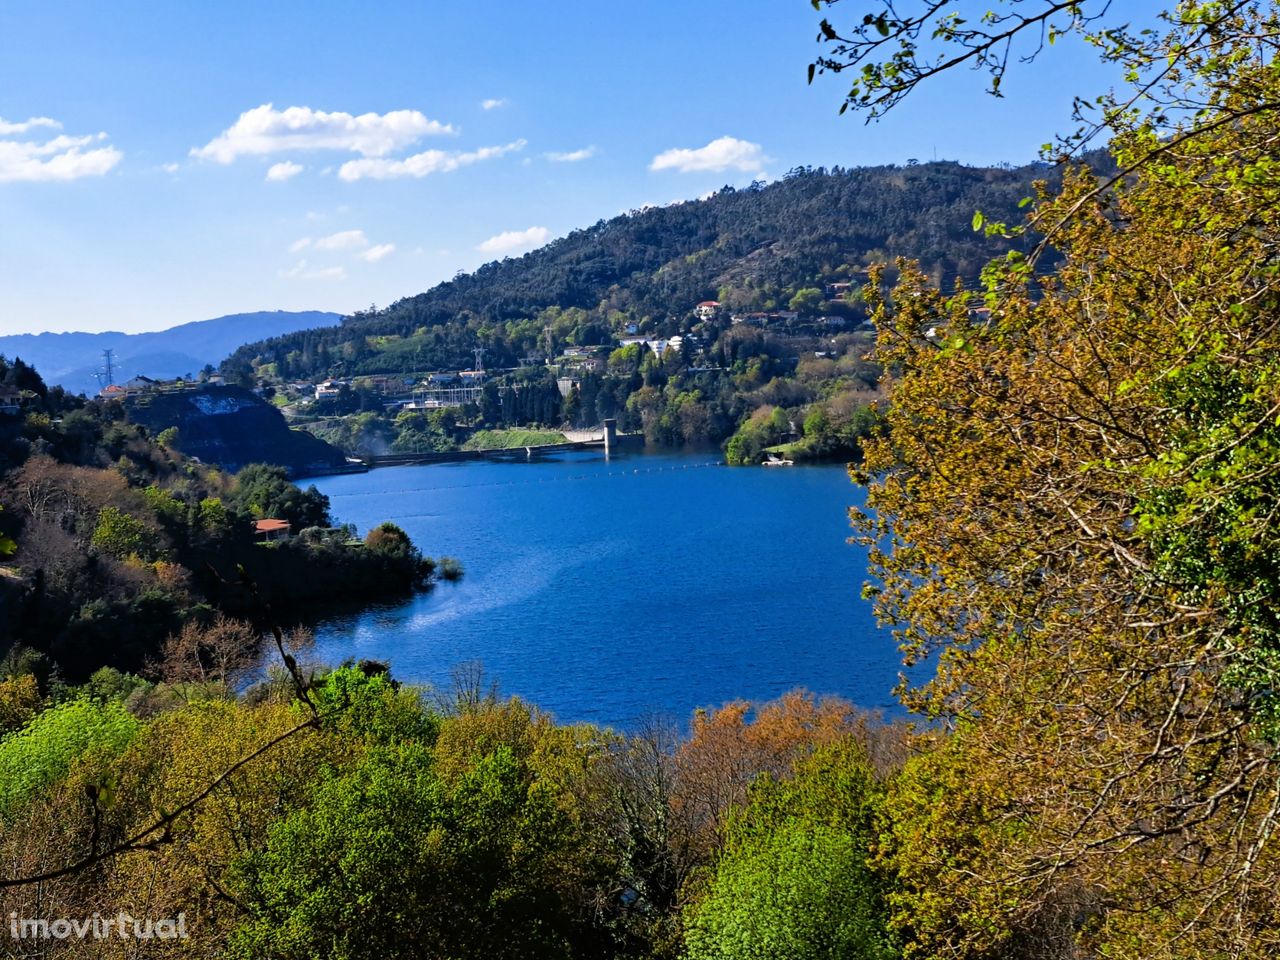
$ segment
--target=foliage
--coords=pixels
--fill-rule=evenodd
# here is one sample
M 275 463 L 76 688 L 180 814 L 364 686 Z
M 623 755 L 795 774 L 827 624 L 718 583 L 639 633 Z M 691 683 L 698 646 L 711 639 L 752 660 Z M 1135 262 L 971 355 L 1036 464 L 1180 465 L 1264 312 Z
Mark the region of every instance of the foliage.
M 8 733 L 23 726 L 34 716 L 40 703 L 40 694 L 38 682 L 33 674 L 28 673 L 0 679 L 0 735 Z
M 864 751 L 851 741 L 830 745 L 798 763 L 794 777 L 780 781 L 766 776 L 752 787 L 749 803 L 728 822 L 727 840 L 704 897 L 691 904 L 685 935 L 689 960 L 761 960 L 783 956 L 796 959 L 841 957 L 888 958 L 895 955 L 885 922 L 882 883 L 868 864 L 881 792 Z
M 96 548 L 118 559 L 133 557 L 147 558 L 153 554 L 155 539 L 152 531 L 140 520 L 113 506 L 106 506 L 99 511 L 97 524 L 90 539 L 91 544 Z
M 263 601 L 284 619 L 313 614 L 325 605 L 397 594 L 423 586 L 433 576 L 433 564 L 411 545 L 392 551 L 367 549 L 343 529 L 266 547 L 256 542 L 250 521 L 267 513 L 281 515 L 301 531 L 328 523 L 328 502 L 315 489 L 300 490 L 279 467 L 252 465 L 234 479 L 151 440 L 142 426 L 125 421 L 119 403 L 74 401 L 59 390 L 36 390 L 36 371 L 0 362 L 0 371 L 19 369 L 31 395 L 26 419 L 8 418 L 0 431 L 0 551 L 11 542 L 17 547 L 0 580 L 0 653 L 26 647 L 43 659 L 38 681 L 47 693 L 55 665 L 63 681 L 83 682 L 101 667 L 136 673 L 160 659 L 166 639 L 217 626 L 219 616 L 243 621 L 259 617 Z M 183 683 L 235 681 L 246 665 L 208 677 L 207 647 L 198 658 L 187 657 Z
M 237 473 L 230 499 L 232 505 L 255 518 L 267 518 L 287 520 L 297 529 L 329 525 L 329 500 L 313 487 L 303 490 L 289 481 L 286 468 L 265 464 L 250 464 Z
M 1275 10 L 1215 4 L 1213 42 L 1196 46 L 1202 22 L 1192 16 L 1172 57 L 1208 107 L 1172 138 L 1154 121 L 1123 131 L 1114 144 L 1119 164 L 1136 175 L 1105 194 L 1087 171 L 1068 175 L 1060 195 L 1043 195 L 1035 216 L 1060 226 L 1053 239 L 1066 257 L 1054 276 L 1035 278 L 1017 257 L 989 269 L 982 301 L 991 317 L 974 316 L 970 295 L 943 295 L 906 264 L 891 299 L 878 299 L 881 360 L 904 373 L 892 386 L 888 438 L 871 441 L 866 465 L 875 479 L 862 525 L 881 582 L 873 590 L 882 616 L 897 625 L 910 662 L 937 657 L 937 677 L 907 694 L 910 704 L 948 722 L 956 732 L 905 778 L 888 861 L 904 883 L 894 900 L 895 918 L 914 956 L 977 956 L 995 949 L 1054 956 L 1267 956 L 1280 946 L 1274 908 L 1280 865 L 1276 843 L 1276 619 L 1280 611 L 1276 520 L 1275 315 L 1280 294 L 1270 252 L 1280 234 L 1274 162 L 1277 80 L 1267 51 L 1278 31 Z M 1188 3 L 1181 12 L 1207 16 L 1210 8 Z
M 81 697 L 50 708 L 39 714 L 23 728 L 0 739 L 0 816 L 11 813 L 19 806 L 64 776 L 76 760 L 90 751 L 102 756 L 108 756 L 123 749 L 138 731 L 138 721 L 117 702 L 97 702 Z
M 238 956 L 322 955 L 341 958 L 440 955 L 460 957 L 537 957 L 573 955 L 572 936 L 583 920 L 564 886 L 574 873 L 566 867 L 592 854 L 573 822 L 573 799 L 543 771 L 534 756 L 522 757 L 515 745 L 494 743 L 442 771 L 427 744 L 411 742 L 372 748 L 349 773 L 325 782 L 308 806 L 290 814 L 271 829 L 266 849 L 246 861 L 244 888 L 253 903 L 252 914 L 232 942 Z

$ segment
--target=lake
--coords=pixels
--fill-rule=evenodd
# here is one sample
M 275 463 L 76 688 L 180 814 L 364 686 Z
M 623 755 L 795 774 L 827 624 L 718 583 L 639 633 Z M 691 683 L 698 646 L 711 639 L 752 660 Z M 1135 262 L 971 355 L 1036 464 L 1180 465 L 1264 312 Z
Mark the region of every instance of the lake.
M 889 631 L 878 629 L 859 590 L 866 571 L 866 551 L 849 543 L 848 508 L 865 497 L 841 466 L 731 468 L 721 465 L 717 453 L 633 453 L 571 452 L 531 462 L 478 461 L 389 468 L 310 481 L 330 497 L 334 521 L 355 523 L 362 533 L 385 519 L 401 525 L 428 555 L 458 557 L 466 576 L 399 603 L 329 619 L 316 626 L 317 654 L 330 663 L 350 657 L 388 660 L 399 679 L 447 686 L 455 666 L 478 660 L 503 693 L 522 696 L 566 721 L 588 721 L 627 729 L 654 712 L 685 721 L 694 709 L 737 699 L 771 699 L 794 687 L 841 695 L 864 707 L 898 712 L 891 694 L 900 665 Z

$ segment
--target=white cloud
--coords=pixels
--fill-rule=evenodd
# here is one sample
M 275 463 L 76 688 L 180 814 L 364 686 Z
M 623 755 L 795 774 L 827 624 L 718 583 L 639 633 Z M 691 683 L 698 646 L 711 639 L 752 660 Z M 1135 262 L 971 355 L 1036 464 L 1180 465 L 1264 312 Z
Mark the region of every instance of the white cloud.
M 319 280 L 330 279 L 341 280 L 347 277 L 346 269 L 341 266 L 322 268 L 314 268 L 309 265 L 307 260 L 301 259 L 289 270 L 280 272 L 281 277 L 287 279 Z
M 316 250 L 335 251 L 366 247 L 369 242 L 363 230 L 358 229 L 338 232 L 318 239 L 313 242 Z
M 164 173 L 175 174 L 181 169 L 181 164 L 174 162 L 162 164 L 160 168 Z
M 596 155 L 597 148 L 593 145 L 573 151 L 565 152 L 549 152 L 545 154 L 546 158 L 553 162 L 571 163 L 586 160 Z
M 481 106 L 483 110 L 488 111 L 503 107 L 509 102 L 504 98 L 490 98 L 482 101 Z
M 34 128 L 41 127 L 59 130 L 62 129 L 62 123 L 47 117 L 35 117 L 21 122 L 7 121 L 0 117 L 0 136 L 4 136 L 29 133 Z
M 395 243 L 387 243 L 374 246 L 358 254 L 359 258 L 367 262 L 375 263 L 395 252 L 396 248 Z
M 650 170 L 657 171 L 672 169 L 682 172 L 717 172 L 733 169 L 746 172 L 758 171 L 767 160 L 760 145 L 755 143 L 726 136 L 714 140 L 703 147 L 695 149 L 676 148 L 668 150 L 656 156 L 650 164 Z
M 546 243 L 550 235 L 547 227 L 535 226 L 522 231 L 506 231 L 490 238 L 478 245 L 476 249 L 484 253 L 498 255 L 510 254 L 514 252 L 524 252 Z
M 353 152 L 368 157 L 379 157 L 403 148 L 425 136 L 455 133 L 454 127 L 427 118 L 417 110 L 398 110 L 383 114 L 367 113 L 356 116 L 343 112 L 324 112 L 305 107 L 291 107 L 279 112 L 269 103 L 244 112 L 233 125 L 203 147 L 191 148 L 191 156 L 228 164 L 240 156 L 263 155 L 285 151 L 327 149 Z
M 349 161 L 343 164 L 339 171 L 339 177 L 345 181 L 352 182 L 363 178 L 380 179 L 391 179 L 407 177 L 420 178 L 431 174 L 452 172 L 462 167 L 523 149 L 526 144 L 526 140 L 521 139 L 505 145 L 485 147 L 469 152 L 430 150 L 398 160 L 369 158 Z
M 302 237 L 289 246 L 289 252 L 296 253 L 310 246 L 312 242 L 312 238 L 308 237 Z
M 101 176 L 117 165 L 124 154 L 111 145 L 95 146 L 108 138 L 105 133 L 78 137 L 59 135 L 44 142 L 25 140 L 0 140 L 0 183 L 9 182 L 69 181 L 88 176 Z M 0 121 L 0 135 L 23 135 L 37 128 L 61 128 L 56 121 L 42 117 L 20 122 Z
M 306 168 L 302 165 L 289 161 L 284 161 L 272 165 L 267 171 L 264 179 L 269 182 L 281 182 L 286 181 L 300 173 Z

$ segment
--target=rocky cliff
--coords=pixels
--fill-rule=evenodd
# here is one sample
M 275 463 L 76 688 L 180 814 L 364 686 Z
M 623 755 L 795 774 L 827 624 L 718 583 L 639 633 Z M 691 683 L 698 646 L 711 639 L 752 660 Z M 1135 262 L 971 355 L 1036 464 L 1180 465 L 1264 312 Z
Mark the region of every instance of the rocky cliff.
M 329 471 L 344 464 L 345 457 L 338 449 L 308 433 L 290 429 L 279 410 L 247 390 L 232 386 L 203 386 L 188 390 L 142 394 L 125 401 L 128 419 L 145 426 L 154 436 L 171 427 L 179 432 L 174 446 L 185 454 L 232 471 L 251 463 L 266 463 L 284 466 L 295 476 Z

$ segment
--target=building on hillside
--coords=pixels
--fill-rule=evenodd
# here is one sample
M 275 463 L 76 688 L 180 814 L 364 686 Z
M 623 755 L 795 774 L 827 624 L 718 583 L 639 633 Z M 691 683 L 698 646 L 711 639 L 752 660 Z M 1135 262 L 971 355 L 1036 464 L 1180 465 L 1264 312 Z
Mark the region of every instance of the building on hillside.
M 341 388 L 344 384 L 340 381 L 334 380 L 327 380 L 320 383 L 315 386 L 315 400 L 336 399 L 340 394 Z
M 123 386 L 111 384 L 99 390 L 98 396 L 102 399 L 110 400 L 115 399 L 122 399 L 127 396 L 127 392 Z
M 577 353 L 566 351 L 564 355 L 557 358 L 556 363 L 560 368 L 578 371 L 603 372 L 606 366 L 606 359 L 598 353 Z
M 458 372 L 458 378 L 465 384 L 475 384 L 482 383 L 486 378 L 486 372 L 483 370 L 464 370 Z
M 287 521 L 279 519 L 260 519 L 253 522 L 255 534 L 261 542 L 266 542 L 289 538 L 291 531 L 291 524 Z
M 694 311 L 697 317 L 701 320 L 707 320 L 714 319 L 717 315 L 721 306 L 720 302 L 712 300 L 707 300 L 697 304 Z
M 159 381 L 153 379 L 142 375 L 138 375 L 125 382 L 122 386 L 127 394 L 132 395 L 150 391 L 155 389 L 160 385 Z

